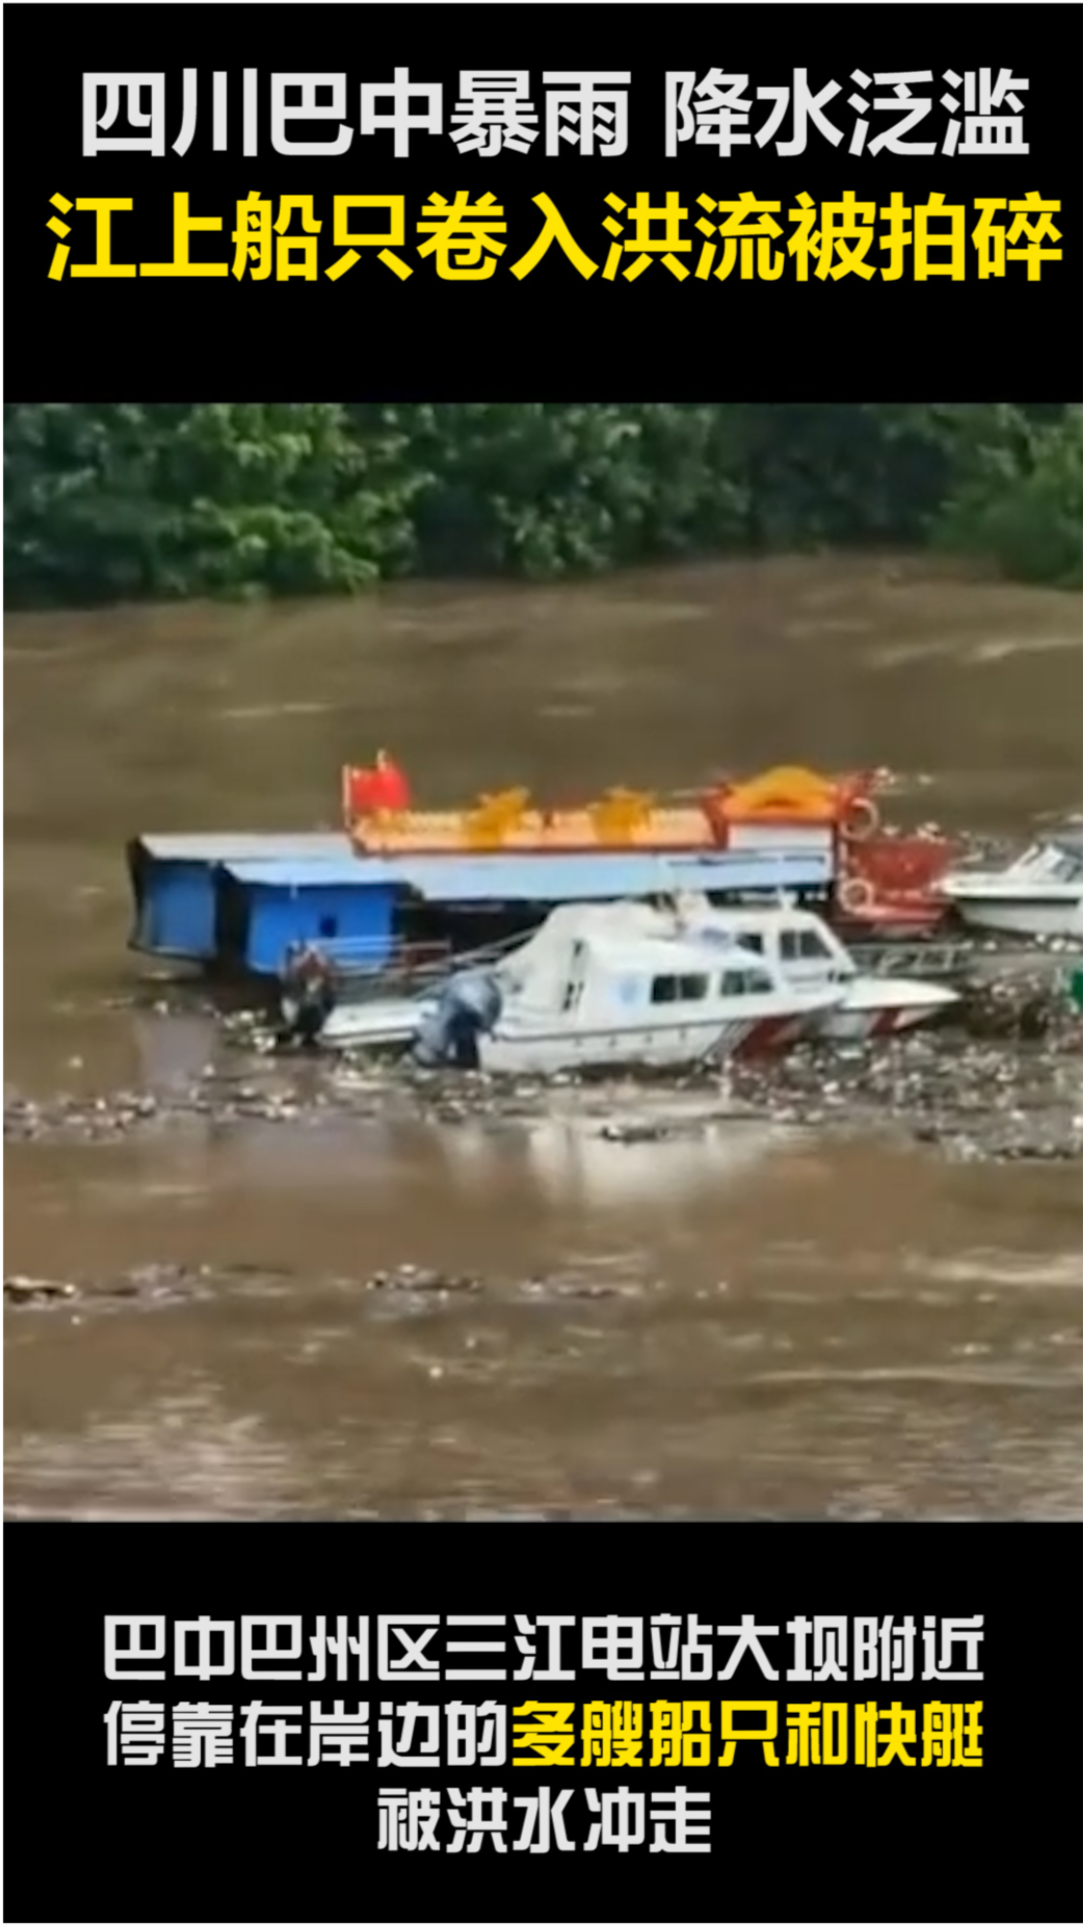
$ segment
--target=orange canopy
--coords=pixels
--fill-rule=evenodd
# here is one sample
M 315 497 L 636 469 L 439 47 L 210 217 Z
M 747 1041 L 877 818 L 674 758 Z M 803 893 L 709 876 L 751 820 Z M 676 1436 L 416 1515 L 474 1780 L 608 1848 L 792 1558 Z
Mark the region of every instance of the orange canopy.
M 866 791 L 863 777 L 851 777 L 844 781 L 821 777 L 809 769 L 781 765 L 747 782 L 728 787 L 716 798 L 718 811 L 725 819 L 733 821 L 752 821 L 772 818 L 820 823 L 836 823 L 851 801 Z

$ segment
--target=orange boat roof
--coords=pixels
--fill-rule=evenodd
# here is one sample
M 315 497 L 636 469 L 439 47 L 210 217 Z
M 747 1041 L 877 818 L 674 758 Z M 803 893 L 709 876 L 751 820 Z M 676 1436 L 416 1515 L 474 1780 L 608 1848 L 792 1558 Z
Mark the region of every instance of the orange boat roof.
M 717 805 L 725 817 L 738 820 L 765 817 L 822 822 L 834 822 L 863 787 L 862 778 L 850 777 L 845 780 L 826 778 L 802 767 L 779 766 L 756 778 L 723 791 Z

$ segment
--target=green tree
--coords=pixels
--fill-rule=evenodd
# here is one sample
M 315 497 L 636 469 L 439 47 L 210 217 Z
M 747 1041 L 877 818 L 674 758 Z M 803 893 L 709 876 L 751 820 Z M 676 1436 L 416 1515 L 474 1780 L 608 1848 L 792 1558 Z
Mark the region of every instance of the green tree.
M 357 589 L 390 572 L 411 550 L 410 502 L 419 485 L 404 458 L 406 450 L 395 434 L 352 435 L 343 404 L 215 404 L 49 404 L 8 407 L 5 420 L 5 561 L 9 595 L 15 599 L 106 600 L 198 594 L 297 593 Z
M 940 544 L 993 557 L 1008 573 L 1032 580 L 1081 580 L 1081 410 L 1064 404 L 658 403 L 525 403 L 389 404 L 366 403 L 10 404 L 5 408 L 5 562 L 8 605 L 73 605 L 149 598 L 350 592 L 398 575 L 502 576 L 543 580 L 663 559 L 869 543 Z
M 963 463 L 961 475 L 940 516 L 937 533 L 942 545 L 960 553 L 969 551 L 993 559 L 1007 575 L 1023 581 L 1081 588 L 1082 582 L 1082 409 L 1077 405 L 1065 409 L 1060 419 L 1028 424 L 1024 444 L 1015 454 L 1006 446 L 989 446 Z

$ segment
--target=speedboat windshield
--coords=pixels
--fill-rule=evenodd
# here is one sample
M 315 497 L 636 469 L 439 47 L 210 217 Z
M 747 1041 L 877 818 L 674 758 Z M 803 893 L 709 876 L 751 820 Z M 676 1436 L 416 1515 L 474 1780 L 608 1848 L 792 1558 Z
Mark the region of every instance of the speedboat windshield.
M 1016 876 L 1064 882 L 1080 881 L 1082 874 L 1082 863 L 1080 843 L 1076 847 L 1069 840 L 1065 842 L 1045 841 L 1034 844 L 1013 866 L 1013 872 Z

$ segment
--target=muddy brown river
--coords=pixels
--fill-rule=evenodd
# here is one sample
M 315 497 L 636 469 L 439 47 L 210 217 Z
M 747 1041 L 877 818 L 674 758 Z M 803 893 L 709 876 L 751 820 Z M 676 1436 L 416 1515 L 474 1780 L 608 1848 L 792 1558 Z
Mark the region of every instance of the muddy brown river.
M 401 588 L 358 603 L 13 617 L 6 620 L 6 1096 L 44 1104 L 152 1097 L 140 1126 L 7 1142 L 5 1272 L 61 1281 L 175 1275 L 184 1287 L 5 1303 L 7 1513 L 92 1516 L 542 1516 L 1079 1517 L 1081 1513 L 1081 1161 L 965 1161 L 857 1123 L 830 1131 L 756 1112 L 649 1140 L 615 1140 L 614 1125 L 679 1096 L 558 1090 L 534 1111 L 419 1103 L 394 1087 L 358 1102 L 310 1101 L 332 1071 L 230 1058 L 213 1017 L 163 985 L 126 947 L 130 912 L 122 846 L 134 832 L 337 827 L 339 765 L 387 745 L 434 806 L 509 783 L 568 794 L 616 783 L 687 788 L 713 772 L 795 761 L 899 771 L 894 816 L 1009 835 L 1081 805 L 1081 597 L 955 578 L 918 563 L 827 559 L 692 568 L 548 590 Z M 250 1081 L 255 1100 L 170 1113 L 169 1095 L 211 1070 Z M 278 1113 L 260 1114 L 270 1077 Z

